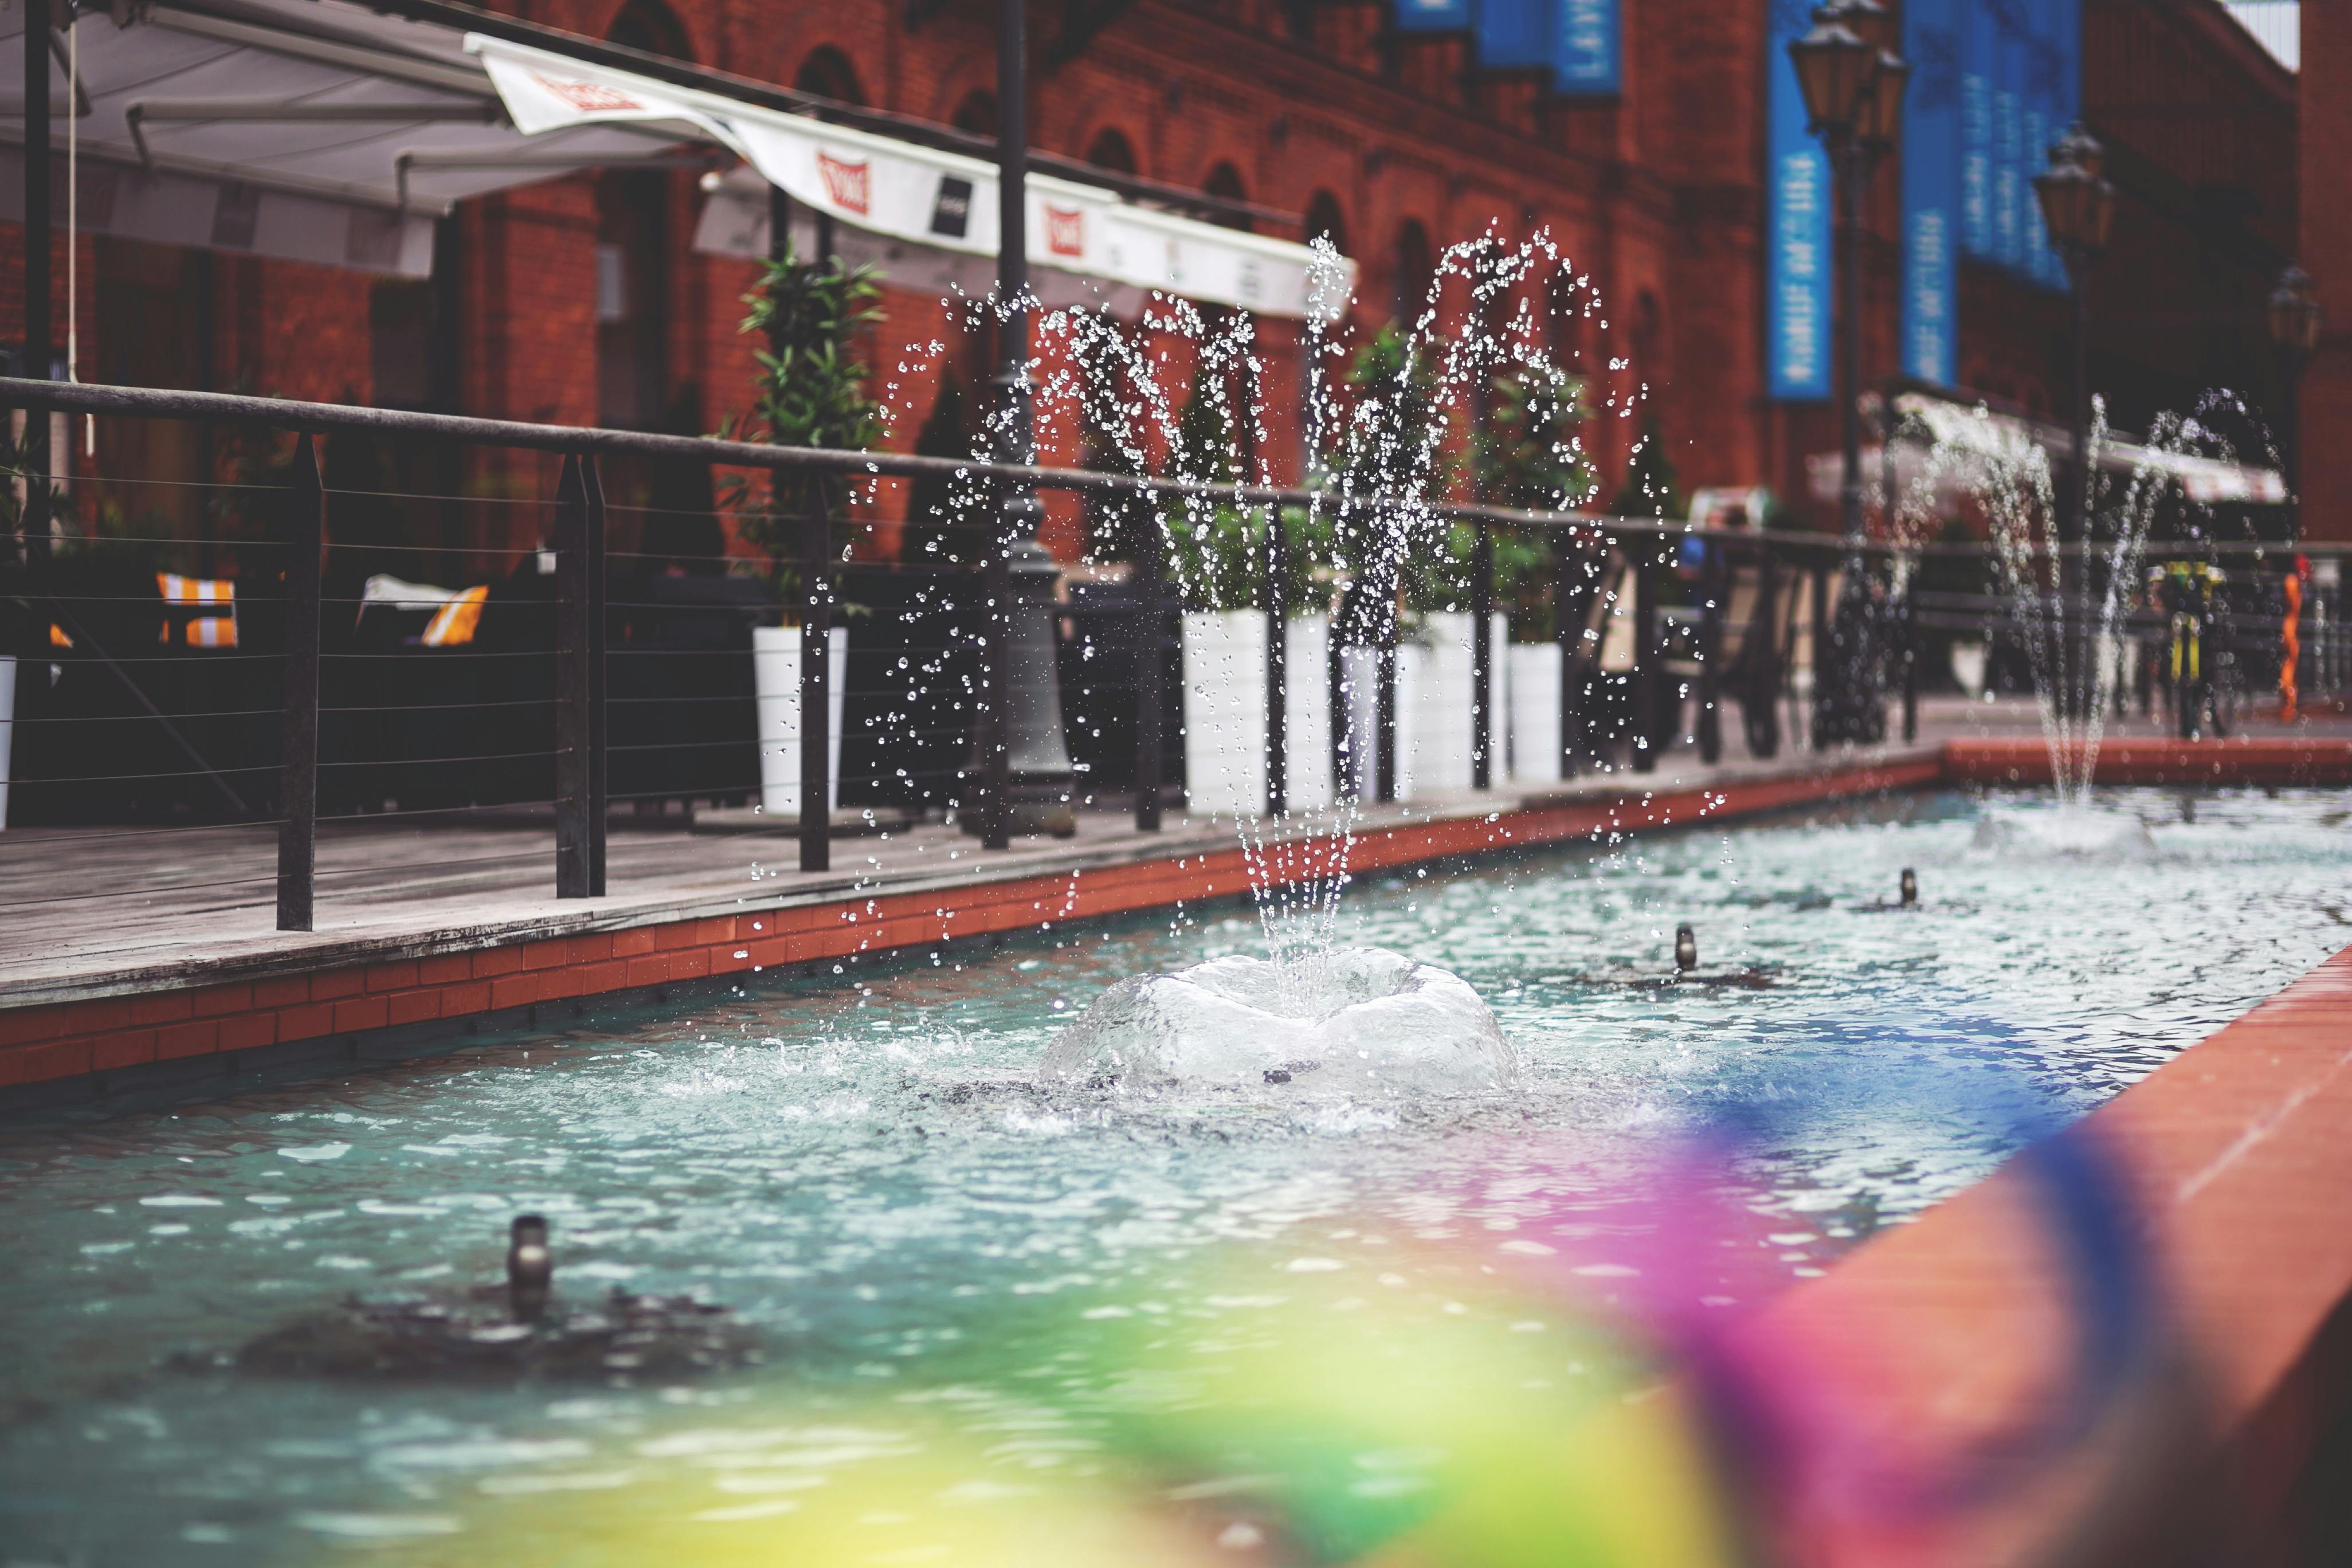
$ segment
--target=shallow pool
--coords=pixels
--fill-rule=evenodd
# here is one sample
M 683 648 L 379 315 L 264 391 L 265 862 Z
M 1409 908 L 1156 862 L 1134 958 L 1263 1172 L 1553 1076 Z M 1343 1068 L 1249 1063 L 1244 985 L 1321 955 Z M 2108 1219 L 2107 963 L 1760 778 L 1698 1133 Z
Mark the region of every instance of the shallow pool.
M 1137 1322 L 1234 1323 L 1307 1283 L 1452 1307 L 1463 1262 L 1487 1247 L 1572 1251 L 1605 1280 L 1615 1245 L 1649 1222 L 1612 1196 L 1670 1151 L 1707 1140 L 1777 1280 L 1815 1273 L 1844 1247 L 1981 1176 L 2026 1137 L 2095 1105 L 2352 940 L 2352 795 L 2103 796 L 2081 819 L 2032 795 L 1906 797 L 1810 819 L 1677 833 L 1456 870 L 1371 878 L 1349 891 L 1340 935 L 1455 970 L 1493 1005 L 1521 1063 L 1512 1091 L 1408 1102 L 1232 1094 L 1136 1098 L 1035 1090 L 1029 1073 L 1062 1023 L 1111 981 L 1259 944 L 1255 918 L 1232 907 L 903 961 L 484 1042 L 458 1055 L 166 1106 L 0 1129 L 0 1247 L 10 1260 L 0 1340 L 0 1539 L 9 1562 L 99 1564 L 311 1559 L 343 1546 L 477 1542 L 510 1500 L 576 1493 L 704 1514 L 786 1508 L 925 1439 L 869 1417 L 880 1406 L 968 1445 L 969 1481 L 1097 1464 L 1106 1420 L 1079 1395 L 1108 1375 L 1076 1348 Z M 349 1296 L 450 1293 L 499 1277 L 508 1217 L 535 1209 L 553 1223 L 560 1291 L 691 1290 L 733 1310 L 762 1340 L 762 1365 L 690 1379 L 455 1386 L 257 1377 L 215 1364 L 250 1340 Z M 1700 946 L 1697 978 L 1671 984 L 1674 927 L 1691 923 Z M 1902 868 L 1918 869 L 1919 906 L 1891 909 Z M 782 1452 L 797 1462 L 717 1464 L 709 1457 Z

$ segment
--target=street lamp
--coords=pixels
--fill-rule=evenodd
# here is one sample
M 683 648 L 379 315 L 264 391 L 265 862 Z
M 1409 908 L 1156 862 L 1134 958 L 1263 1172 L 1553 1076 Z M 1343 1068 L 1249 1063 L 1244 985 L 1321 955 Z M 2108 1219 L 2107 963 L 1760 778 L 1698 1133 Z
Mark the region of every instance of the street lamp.
M 2299 384 L 2304 370 L 2316 351 L 2323 324 L 2323 312 L 2312 279 L 2300 266 L 2290 262 L 2272 291 L 2267 303 L 2268 331 L 2280 357 L 2284 392 L 2281 441 L 2296 538 L 2300 537 L 2301 455 L 2302 441 L 2299 422 Z
M 2049 237 L 2067 268 L 2074 304 L 2072 453 L 2074 471 L 2059 521 L 2062 654 L 2065 668 L 2082 675 L 2087 649 L 2082 546 L 2088 535 L 2094 493 L 2094 475 L 2088 439 L 2091 398 L 2087 361 L 2088 273 L 2106 246 L 2114 215 L 2115 188 L 2103 176 L 2105 148 L 2077 121 L 2049 151 L 2050 168 L 2033 181 Z M 2072 712 L 2088 699 L 2087 682 L 2061 680 L 2060 701 Z
M 1831 158 L 1837 208 L 1837 266 L 1841 299 L 1836 319 L 1843 381 L 1841 530 L 1849 547 L 1859 546 L 1864 537 L 1860 414 L 1858 210 L 1862 191 L 1876 164 L 1895 144 L 1909 66 L 1894 49 L 1895 17 L 1878 0 L 1840 0 L 1813 11 L 1811 29 L 1788 46 L 1812 131 Z M 1858 549 L 1848 558 L 1832 642 L 1834 672 L 1815 668 L 1814 742 L 1877 739 L 1885 721 L 1867 677 L 1869 594 Z

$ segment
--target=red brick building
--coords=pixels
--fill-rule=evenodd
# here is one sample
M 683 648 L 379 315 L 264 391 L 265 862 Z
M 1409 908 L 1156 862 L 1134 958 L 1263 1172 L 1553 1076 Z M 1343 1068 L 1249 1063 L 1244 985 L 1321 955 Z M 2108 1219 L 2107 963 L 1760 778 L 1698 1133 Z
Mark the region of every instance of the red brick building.
M 1033 142 L 1040 150 L 1312 218 L 1360 263 L 1359 328 L 1418 298 L 1444 246 L 1490 232 L 1516 241 L 1548 230 L 1601 305 L 1556 319 L 1555 342 L 1592 380 L 1595 452 L 1609 487 L 1652 416 L 1686 486 L 1764 484 L 1801 501 L 1804 456 L 1836 446 L 1831 405 L 1774 403 L 1764 395 L 1762 298 L 1764 0 L 1645 0 L 1623 8 L 1623 94 L 1599 103 L 1549 99 L 1533 73 L 1472 70 L 1465 38 L 1392 33 L 1371 0 L 1100 0 L 1034 10 Z M 736 331 L 753 267 L 690 248 L 699 193 L 690 172 L 572 176 L 467 203 L 443 227 L 430 282 L 109 238 L 81 241 L 74 261 L 80 374 L 87 380 L 226 388 L 541 420 L 709 430 L 746 400 L 752 345 Z M 2299 195 L 2317 237 L 2344 223 L 2341 146 L 2298 159 L 2297 83 L 2211 0 L 2087 0 L 2084 101 L 2124 194 L 2113 252 L 2096 277 L 2093 374 L 2126 426 L 2225 384 L 2275 407 L 2284 384 L 2262 338 L 2262 300 L 2296 246 Z M 984 132 L 993 128 L 992 4 L 966 0 L 522 0 L 505 8 L 529 20 L 924 120 Z M 2047 412 L 2065 407 L 2065 300 L 1969 264 L 1961 276 L 1960 341 L 1964 387 Z M 973 384 L 983 358 L 935 298 L 892 289 L 870 357 L 898 414 L 889 444 L 907 447 L 937 396 L 936 340 Z M 1890 160 L 1866 202 L 1862 355 L 1870 379 L 1895 369 L 1897 172 Z M 193 433 L 100 422 L 100 473 L 184 475 L 201 462 Z M 1297 328 L 1265 323 L 1272 452 L 1296 452 Z M 2312 380 L 2313 478 L 2332 473 L 2324 421 L 2352 414 L 2352 373 L 2333 340 Z M 553 475 L 529 464 L 438 476 L 480 496 L 546 496 Z M 22 339 L 21 246 L 0 257 L 0 338 Z M 2352 70 L 2352 35 L 2337 46 L 2329 22 L 2311 28 L 2311 69 Z M 2342 321 L 2352 308 L 2327 260 L 2347 247 L 2301 246 Z M 64 352 L 65 254 L 58 238 L 58 353 Z M 1073 550 L 1076 519 L 1057 513 L 1048 540 Z M 190 510 L 199 503 L 142 496 L 147 510 Z M 536 524 L 514 510 L 515 542 Z

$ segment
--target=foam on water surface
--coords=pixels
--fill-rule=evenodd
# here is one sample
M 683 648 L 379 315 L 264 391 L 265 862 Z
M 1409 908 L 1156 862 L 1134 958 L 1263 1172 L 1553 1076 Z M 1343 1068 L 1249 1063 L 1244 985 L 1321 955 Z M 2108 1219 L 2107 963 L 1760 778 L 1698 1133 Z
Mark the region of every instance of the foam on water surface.
M 1040 1068 L 1041 1081 L 1055 1086 L 1265 1088 L 1384 1096 L 1478 1092 L 1508 1087 L 1517 1078 L 1517 1063 L 1492 1012 L 1465 981 L 1445 970 L 1379 948 L 1348 948 L 1280 963 L 1235 952 L 1178 972 L 1124 979 L 1106 991 L 1048 1047 Z

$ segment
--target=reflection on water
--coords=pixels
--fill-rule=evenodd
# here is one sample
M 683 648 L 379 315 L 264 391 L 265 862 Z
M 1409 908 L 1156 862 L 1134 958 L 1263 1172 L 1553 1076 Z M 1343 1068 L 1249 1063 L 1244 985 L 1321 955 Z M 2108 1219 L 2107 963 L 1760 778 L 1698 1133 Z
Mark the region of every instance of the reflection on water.
M 1338 921 L 1340 942 L 1387 949 L 1459 973 L 1491 1007 L 1519 1064 L 1516 1086 L 1421 1100 L 1333 1094 L 1127 1098 L 1038 1087 L 1045 1049 L 1109 984 L 1257 948 L 1245 910 L 1126 925 L 607 1018 L 397 1068 L 0 1134 L 0 1235 L 12 1286 L 0 1310 L 0 1535 L 25 1562 L 163 1563 L 313 1557 L 329 1545 L 463 1542 L 514 1500 L 601 1497 L 599 1507 L 773 1512 L 890 1463 L 980 1489 L 1104 1465 L 1118 1404 L 1096 1349 L 1139 1331 L 1215 1345 L 1307 1289 L 1465 1322 L 1465 1344 L 1500 1346 L 1524 1319 L 1482 1306 L 1462 1258 L 1558 1253 L 1587 1281 L 1632 1276 L 1650 1222 L 1610 1195 L 1684 1134 L 1736 1142 L 1736 1205 L 1755 1219 L 1756 1289 L 1817 1271 L 1841 1249 L 1981 1175 L 2030 1132 L 2092 1107 L 2344 943 L 2352 851 L 2339 829 L 2343 795 L 2207 795 L 2191 820 L 2155 793 L 2107 796 L 2075 821 L 2032 796 L 1906 799 L 1843 817 L 1609 844 L 1460 873 L 1412 873 L 1359 883 Z M 551 1216 L 562 1292 L 692 1291 L 726 1305 L 761 1336 L 769 1363 L 677 1383 L 391 1388 L 178 1370 L 346 1297 L 458 1292 L 501 1279 L 506 1221 L 520 1210 Z M 1769 975 L 1769 988 L 1671 983 L 1674 927 L 1688 922 L 1711 971 Z M 1560 1339 L 1492 1352 L 1568 1387 L 1591 1355 Z M 1919 870 L 1919 906 L 1890 908 L 1903 867 Z

